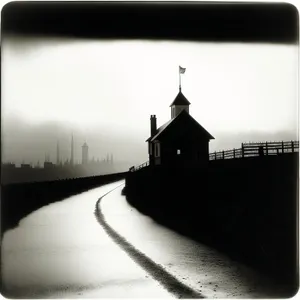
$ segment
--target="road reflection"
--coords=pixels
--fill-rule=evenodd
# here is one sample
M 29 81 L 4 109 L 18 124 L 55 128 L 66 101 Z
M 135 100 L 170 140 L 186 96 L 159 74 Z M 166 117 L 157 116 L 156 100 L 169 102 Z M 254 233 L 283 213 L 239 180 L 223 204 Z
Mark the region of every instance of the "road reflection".
M 2 258 L 2 278 L 3 288 L 2 293 L 9 298 L 82 298 L 117 297 L 151 297 L 168 298 L 172 296 L 166 291 L 143 270 L 136 264 L 111 240 L 98 223 L 94 215 L 95 204 L 101 196 L 122 183 L 116 182 L 83 193 L 52 204 L 39 209 L 20 221 L 19 227 L 4 233 L 1 252 Z

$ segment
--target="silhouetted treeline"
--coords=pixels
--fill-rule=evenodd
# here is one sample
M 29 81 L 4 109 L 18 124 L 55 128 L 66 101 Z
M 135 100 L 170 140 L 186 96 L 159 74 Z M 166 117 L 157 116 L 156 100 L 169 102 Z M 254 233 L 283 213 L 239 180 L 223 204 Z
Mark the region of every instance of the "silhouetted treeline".
M 126 173 L 116 173 L 105 175 L 73 179 L 50 181 L 44 182 L 24 183 L 4 185 L 1 188 L 1 233 L 3 234 L 6 230 L 17 226 L 19 221 L 24 217 L 39 208 L 53 202 L 59 201 L 69 196 L 83 192 L 89 189 L 103 185 L 112 182 L 123 179 Z
M 215 247 L 236 259 L 252 266 L 280 281 L 288 284 L 290 296 L 295 292 L 298 285 L 297 237 L 298 183 L 298 153 L 274 156 L 211 161 L 206 169 L 193 168 L 180 168 L 147 167 L 135 172 L 129 172 L 126 178 L 126 186 L 124 190 L 128 202 L 144 213 L 150 216 L 159 222 L 195 239 Z

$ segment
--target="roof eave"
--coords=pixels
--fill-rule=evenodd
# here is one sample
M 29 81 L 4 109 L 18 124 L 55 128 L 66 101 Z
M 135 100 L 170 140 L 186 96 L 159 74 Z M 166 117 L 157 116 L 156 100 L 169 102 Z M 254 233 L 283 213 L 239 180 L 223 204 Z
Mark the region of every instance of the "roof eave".
M 190 105 L 191 104 L 187 99 L 187 103 L 185 104 L 174 104 L 175 100 L 174 100 L 169 107 L 176 105 Z

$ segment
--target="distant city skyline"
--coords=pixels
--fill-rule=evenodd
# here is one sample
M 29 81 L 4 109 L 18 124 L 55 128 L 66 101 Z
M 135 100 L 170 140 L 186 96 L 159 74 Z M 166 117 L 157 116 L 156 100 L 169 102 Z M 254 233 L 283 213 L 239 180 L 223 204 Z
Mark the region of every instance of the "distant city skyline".
M 86 140 L 80 149 L 81 160 L 73 158 L 73 164 L 72 161 L 72 154 L 77 153 L 78 158 L 78 148 L 76 152 L 75 146 L 72 150 L 73 141 L 74 137 L 72 134 L 71 140 L 70 155 L 63 158 L 60 152 L 60 142 L 58 139 L 56 146 L 56 157 L 51 157 L 47 150 L 44 154 L 44 160 L 40 161 L 41 160 L 33 161 L 26 161 L 22 159 L 21 163 L 11 160 L 3 160 L 2 163 L 7 164 L 13 164 L 17 165 L 27 164 L 33 167 L 36 167 L 45 162 L 50 163 L 54 165 L 65 165 L 66 163 L 70 165 L 83 165 L 88 164 L 94 162 L 113 162 L 113 153 L 109 153 L 103 154 L 99 156 L 95 156 L 89 157 L 86 148 L 89 149 L 89 147 Z M 85 150 L 82 149 L 85 148 Z

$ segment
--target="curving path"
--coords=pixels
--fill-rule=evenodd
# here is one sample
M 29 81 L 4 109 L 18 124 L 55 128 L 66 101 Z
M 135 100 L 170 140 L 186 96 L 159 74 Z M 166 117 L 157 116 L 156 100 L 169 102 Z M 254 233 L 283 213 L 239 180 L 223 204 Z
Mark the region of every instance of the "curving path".
M 227 257 L 208 247 L 204 246 L 159 225 L 127 204 L 125 197 L 120 194 L 125 181 L 120 181 L 91 190 L 44 207 L 34 212 L 22 220 L 17 228 L 9 231 L 3 237 L 1 253 L 2 263 L 2 293 L 9 298 L 104 298 L 110 297 L 127 298 L 200 298 L 204 297 L 215 298 L 263 298 L 277 297 L 283 287 L 274 287 L 271 282 L 249 269 L 232 261 Z
M 141 252 L 131 244 L 122 236 L 109 225 L 106 221 L 105 217 L 102 212 L 99 204 L 102 199 L 107 196 L 111 191 L 100 198 L 96 205 L 95 214 L 99 222 L 107 233 L 114 241 L 117 244 L 139 265 L 151 275 L 154 279 L 160 283 L 171 293 L 178 298 L 204 298 L 203 295 L 190 287 L 179 280 L 174 276 L 169 273 L 161 266 L 153 261 L 152 259 Z M 120 188 L 116 188 L 119 192 L 120 192 Z
M 34 212 L 22 220 L 17 228 L 9 231 L 3 237 L 1 253 L 2 263 L 2 294 L 9 298 L 101 298 L 114 297 L 121 298 L 125 297 L 136 298 L 168 298 L 173 297 L 158 282 L 153 279 L 123 251 L 116 245 L 98 223 L 94 215 L 95 205 L 98 199 L 107 192 L 120 185 L 119 181 L 80 194 L 44 207 Z

